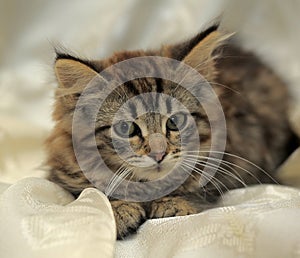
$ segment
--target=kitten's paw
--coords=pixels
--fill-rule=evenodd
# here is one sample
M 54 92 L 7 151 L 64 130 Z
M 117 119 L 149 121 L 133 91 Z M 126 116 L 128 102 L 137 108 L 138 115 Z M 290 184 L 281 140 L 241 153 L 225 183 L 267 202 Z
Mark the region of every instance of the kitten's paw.
M 151 204 L 151 208 L 149 217 L 152 218 L 160 218 L 176 216 L 182 216 L 197 213 L 197 209 L 193 207 L 192 206 L 188 201 L 180 197 L 165 197 L 158 200 L 153 201 Z
M 117 232 L 117 238 L 119 239 L 123 239 L 128 235 L 132 233 L 135 233 L 138 228 L 146 219 L 146 215 L 145 211 L 141 205 L 137 203 L 131 203 L 119 200 L 115 200 L 117 201 L 111 201 L 111 203 L 113 210 L 116 222 Z

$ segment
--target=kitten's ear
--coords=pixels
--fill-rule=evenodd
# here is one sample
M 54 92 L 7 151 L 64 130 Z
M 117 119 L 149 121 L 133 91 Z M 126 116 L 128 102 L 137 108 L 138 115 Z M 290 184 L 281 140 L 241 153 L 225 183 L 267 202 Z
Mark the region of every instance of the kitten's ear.
M 56 108 L 54 114 L 55 119 L 61 118 L 61 114 L 68 111 L 73 110 L 76 105 L 78 99 L 86 87 L 96 76 L 102 79 L 98 72 L 101 70 L 100 64 L 90 61 L 82 60 L 67 54 L 63 54 L 57 53 L 54 69 L 59 86 L 55 92 L 56 100 Z
M 187 41 L 171 46 L 165 48 L 166 55 L 177 60 L 182 61 L 200 72 L 206 79 L 211 80 L 213 79 L 215 73 L 214 64 L 215 55 L 214 51 L 227 39 L 233 34 L 223 33 L 225 32 L 218 31 L 218 25 L 214 25 Z
M 97 71 L 96 71 L 91 62 L 81 60 L 65 54 L 58 54 L 55 63 L 55 73 L 60 87 L 64 89 L 77 88 L 84 88 L 94 77 L 98 75 Z

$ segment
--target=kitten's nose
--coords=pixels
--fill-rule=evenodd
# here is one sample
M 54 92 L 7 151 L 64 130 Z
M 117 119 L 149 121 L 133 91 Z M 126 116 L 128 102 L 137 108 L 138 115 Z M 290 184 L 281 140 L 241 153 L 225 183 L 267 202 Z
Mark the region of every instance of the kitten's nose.
M 162 161 L 165 156 L 166 152 L 167 144 L 165 137 L 165 136 L 159 133 L 154 133 L 149 136 L 149 145 L 151 150 L 148 156 L 154 159 L 158 163 Z
M 155 160 L 156 162 L 160 163 L 163 159 L 165 156 L 165 152 L 161 152 L 159 153 L 150 153 L 148 156 Z

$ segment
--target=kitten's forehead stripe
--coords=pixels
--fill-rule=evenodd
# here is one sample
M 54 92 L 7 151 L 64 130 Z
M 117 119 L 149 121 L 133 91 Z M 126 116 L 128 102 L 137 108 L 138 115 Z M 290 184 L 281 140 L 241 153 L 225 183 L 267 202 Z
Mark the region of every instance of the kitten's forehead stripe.
M 171 98 L 167 98 L 166 101 L 165 105 L 166 103 L 167 112 L 169 115 L 172 111 L 172 107 Z
M 163 80 L 160 78 L 155 78 L 156 88 L 156 92 L 158 93 L 162 93 L 163 91 Z
M 138 116 L 137 109 L 136 105 L 134 103 L 130 102 L 129 101 L 129 106 L 130 112 L 132 116 L 133 119 L 134 117 L 134 119 Z
M 149 128 L 149 134 L 156 133 L 162 133 L 161 126 L 161 118 L 160 114 L 151 112 L 153 113 L 146 114 L 146 118 L 145 119 Z
M 133 95 L 139 95 L 139 91 L 138 90 L 135 86 L 133 82 L 134 81 L 127 81 L 127 82 L 123 84 L 126 86 L 126 90 L 127 90 Z
M 157 94 L 156 95 L 156 99 L 155 103 L 156 107 L 157 107 L 161 106 L 159 102 L 160 100 L 160 94 L 158 93 L 161 93 L 163 89 L 162 84 L 162 80 L 158 78 L 159 79 L 155 79 L 156 86 L 156 90 Z

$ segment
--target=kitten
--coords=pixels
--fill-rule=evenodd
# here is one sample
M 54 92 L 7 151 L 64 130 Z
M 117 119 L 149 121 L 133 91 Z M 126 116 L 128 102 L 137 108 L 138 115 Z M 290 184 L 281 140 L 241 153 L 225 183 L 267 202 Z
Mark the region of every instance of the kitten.
M 211 85 L 217 94 L 225 114 L 227 130 L 227 141 L 223 160 L 214 177 L 203 187 L 198 186 L 205 163 L 209 166 L 207 154 L 191 152 L 190 159 L 197 163 L 190 176 L 178 188 L 167 195 L 152 201 L 142 202 L 132 202 L 111 198 L 111 203 L 116 219 L 118 240 L 133 232 L 147 219 L 194 214 L 212 207 L 224 191 L 256 183 L 274 183 L 274 171 L 292 151 L 296 142 L 288 122 L 287 113 L 289 97 L 285 83 L 254 55 L 243 51 L 219 31 L 217 26 L 213 26 L 189 40 L 178 44 L 163 46 L 159 50 L 143 51 L 124 51 L 104 60 L 88 61 L 63 53 L 56 53 L 55 70 L 59 86 L 57 90 L 53 117 L 56 124 L 46 144 L 48 156 L 47 163 L 51 169 L 49 179 L 65 188 L 76 196 L 84 189 L 93 186 L 81 171 L 75 156 L 72 143 L 72 120 L 76 104 L 87 83 L 107 67 L 130 58 L 146 56 L 160 56 L 175 59 L 196 69 Z M 113 118 L 119 107 L 129 99 L 143 93 L 155 92 L 170 95 L 180 101 L 190 112 L 196 124 L 201 141 L 201 146 L 211 146 L 211 129 L 206 112 L 193 96 L 182 87 L 163 79 L 143 78 L 130 81 L 118 87 L 102 105 L 97 116 L 95 136 L 98 149 L 108 167 L 116 172 L 121 166 L 130 167 L 130 176 L 126 179 L 136 181 L 149 181 L 154 180 L 168 172 L 172 164 L 181 158 L 183 152 L 180 145 L 179 128 L 187 128 L 190 122 L 182 112 L 172 113 L 174 103 L 159 103 L 161 111 L 169 113 L 169 117 L 154 113 L 146 113 L 132 122 L 122 121 L 114 125 Z M 154 166 L 147 168 L 136 167 L 129 162 L 123 161 L 116 152 L 112 143 L 112 137 L 117 137 L 119 141 L 128 140 L 134 151 L 138 162 L 151 159 Z M 153 132 L 164 136 L 157 143 L 164 145 L 163 149 L 153 154 L 148 138 Z M 161 69 L 154 65 L 148 69 Z M 132 112 L 141 107 L 132 107 Z

